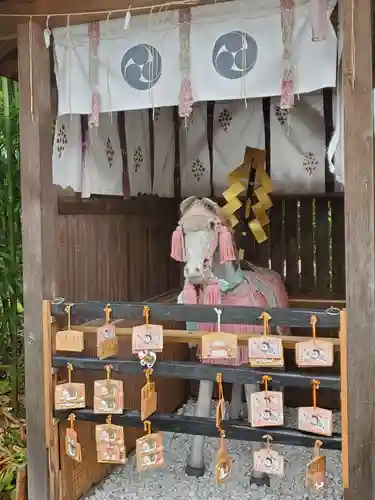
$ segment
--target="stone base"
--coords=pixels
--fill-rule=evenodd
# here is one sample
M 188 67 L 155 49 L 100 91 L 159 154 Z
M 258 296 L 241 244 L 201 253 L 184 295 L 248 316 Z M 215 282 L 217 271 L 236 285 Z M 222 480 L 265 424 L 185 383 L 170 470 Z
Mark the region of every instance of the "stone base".
M 194 467 L 188 464 L 186 467 L 185 471 L 188 476 L 198 477 L 202 477 L 204 475 L 205 471 L 204 467 L 200 468 L 201 467 Z
M 266 475 L 268 474 L 263 474 L 263 475 L 255 477 L 256 476 L 252 476 L 250 480 L 250 484 L 252 485 L 253 484 L 259 487 L 265 486 L 268 487 L 270 486 L 270 476 Z

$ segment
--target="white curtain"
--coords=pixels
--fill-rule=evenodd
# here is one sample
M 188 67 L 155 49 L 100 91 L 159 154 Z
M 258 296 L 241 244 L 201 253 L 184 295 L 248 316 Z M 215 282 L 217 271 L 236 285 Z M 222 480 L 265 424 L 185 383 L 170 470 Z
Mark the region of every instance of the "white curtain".
M 191 44 L 190 48 L 193 95 L 195 101 L 234 99 L 246 97 L 263 97 L 280 95 L 281 83 L 284 67 L 280 7 L 280 2 L 256 0 L 245 2 L 239 0 L 212 5 L 201 6 L 192 9 Z M 305 93 L 329 86 L 335 86 L 337 41 L 333 26 L 329 23 L 326 39 L 317 43 L 312 41 L 312 35 L 309 3 L 296 4 L 293 34 L 291 46 L 292 50 L 291 64 L 295 67 L 294 93 Z
M 325 162 L 326 146 L 322 91 L 300 96 L 290 113 L 279 108 L 279 98 L 271 98 L 270 121 L 271 153 L 271 176 L 275 193 L 316 193 L 325 191 Z M 82 158 L 81 118 L 77 115 L 57 117 L 53 150 L 53 182 L 65 188 L 70 187 L 84 197 L 89 197 L 93 194 L 123 195 L 123 162 L 116 113 L 101 113 L 98 129 L 89 129 Z M 125 133 L 128 171 L 131 195 L 154 194 L 163 197 L 174 197 L 175 143 L 175 129 L 172 106 L 154 110 L 151 130 L 154 136 L 154 170 L 152 183 L 150 148 L 150 116 L 148 110 L 125 111 Z M 215 195 L 219 197 L 228 186 L 228 174 L 242 163 L 246 146 L 263 149 L 265 145 L 262 99 L 248 99 L 246 107 L 244 100 L 215 103 L 213 121 L 213 186 Z M 211 196 L 210 160 L 207 136 L 207 103 L 195 104 L 186 129 L 181 119 L 179 133 L 181 190 L 183 196 Z M 342 135 L 338 134 L 338 142 L 335 147 L 333 161 L 336 179 L 335 190 L 342 190 L 343 164 L 343 152 Z M 340 93 L 334 100 L 334 108 L 341 102 Z M 342 125 L 342 115 L 335 115 L 335 121 Z
M 174 10 L 150 15 L 132 16 L 128 29 L 124 31 L 124 19 L 119 19 L 100 22 L 100 43 L 98 49 L 99 82 L 97 86 L 100 96 L 100 111 L 114 111 L 144 109 L 156 106 L 170 106 L 178 103 L 179 90 L 180 56 L 178 25 L 178 12 Z M 89 80 L 89 45 L 87 24 L 54 29 L 55 67 L 59 97 L 59 114 L 74 112 L 88 115 L 91 110 L 91 90 Z
M 65 189 L 70 187 L 76 192 L 81 192 L 82 186 L 82 174 L 81 170 L 82 162 L 82 144 L 81 117 L 78 115 L 65 115 L 57 117 L 55 126 L 52 161 L 53 173 L 53 183 L 60 186 Z
M 271 114 L 270 118 L 271 134 L 271 178 L 276 192 L 285 193 L 316 193 L 325 191 L 325 129 L 323 113 L 323 101 L 322 92 L 300 96 L 300 100 L 296 98 L 295 107 L 291 110 L 291 114 L 288 118 L 287 111 L 279 108 L 280 100 L 274 97 L 271 101 Z
M 244 100 L 239 100 L 215 103 L 214 114 L 213 156 L 214 174 L 214 187 L 215 195 L 220 196 L 228 186 L 228 174 L 234 169 L 242 164 L 246 146 L 262 149 L 265 147 L 264 140 L 264 125 L 262 105 L 262 99 L 252 99 L 247 101 L 246 106 Z
M 175 159 L 175 130 L 172 107 L 155 108 L 153 115 L 154 154 L 154 165 L 153 194 L 163 197 L 174 197 L 174 181 Z
M 180 127 L 180 157 L 181 179 L 181 188 L 182 196 L 186 197 L 191 195 L 200 196 L 209 196 L 211 192 L 210 189 L 210 167 L 209 152 L 207 140 L 207 104 L 203 103 L 194 105 L 192 114 L 189 120 L 189 124 L 188 128 Z
M 100 116 L 99 128 L 95 128 L 89 129 L 88 134 L 87 148 L 84 156 L 83 169 L 83 176 L 82 197 L 87 198 L 93 194 L 108 195 L 123 195 L 123 163 L 118 127 L 117 113 L 102 113 Z
M 237 0 L 191 8 L 190 42 L 182 48 L 190 55 L 190 73 L 193 98 L 195 102 L 249 98 L 280 95 L 284 64 L 280 9 L 279 0 Z M 178 12 L 174 10 L 132 17 L 128 28 L 124 31 L 124 19 L 118 19 L 99 22 L 100 42 L 98 48 L 98 82 L 96 86 L 100 96 L 100 112 L 142 109 L 178 105 L 181 79 L 180 58 L 180 36 L 178 22 Z M 59 114 L 89 114 L 91 110 L 92 84 L 89 77 L 89 47 L 88 24 L 54 29 L 55 68 L 59 98 Z M 333 27 L 329 21 L 326 39 L 318 42 L 312 42 L 310 11 L 308 2 L 297 2 L 292 42 L 292 58 L 290 62 L 296 69 L 294 91 L 298 93 L 306 93 L 329 86 L 335 86 L 337 41 Z
M 151 180 L 150 157 L 150 138 L 149 115 L 148 110 L 138 110 L 136 111 L 127 111 L 125 114 L 125 128 L 127 151 L 127 161 L 130 185 L 130 192 L 131 196 L 135 196 L 139 194 L 151 194 Z

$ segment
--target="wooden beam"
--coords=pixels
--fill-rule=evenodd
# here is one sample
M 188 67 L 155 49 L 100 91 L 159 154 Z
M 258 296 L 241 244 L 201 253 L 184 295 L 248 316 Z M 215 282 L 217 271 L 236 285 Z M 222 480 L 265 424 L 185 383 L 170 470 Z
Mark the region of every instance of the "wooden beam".
M 83 199 L 70 196 L 60 196 L 59 203 L 59 215 L 75 215 L 79 214 L 94 215 L 119 215 L 117 214 L 131 215 L 140 213 L 146 215 L 156 213 L 165 210 L 170 210 L 173 206 L 177 211 L 179 200 L 175 198 L 163 198 L 153 195 L 141 195 L 125 200 L 117 196 L 110 196 L 98 195 L 89 199 Z M 273 201 L 277 201 L 291 199 L 296 200 L 307 199 L 312 201 L 314 198 L 335 199 L 339 199 L 343 198 L 343 193 L 322 193 L 319 195 L 308 194 L 298 195 L 273 195 Z M 224 199 L 217 200 L 221 205 L 224 204 Z M 0 68 L 4 62 L 0 61 Z
M 373 130 L 372 65 L 372 0 L 345 0 L 341 2 L 340 27 L 344 37 L 343 68 L 345 171 L 345 221 L 347 328 L 347 341 L 348 397 L 349 487 L 345 493 L 345 499 L 367 500 L 375 498 L 375 401 L 374 397 L 375 377 L 374 363 L 375 341 L 375 184 Z
M 42 299 L 49 299 L 55 295 L 55 256 L 57 252 L 55 235 L 57 208 L 57 201 L 52 181 L 52 129 L 50 71 L 50 58 L 44 44 L 43 29 L 33 23 L 18 26 L 18 42 L 20 89 L 20 129 L 23 262 L 24 304 L 25 369 L 28 452 L 28 500 L 50 499 L 48 471 L 47 438 L 45 420 L 45 388 L 43 355 L 46 347 L 43 340 L 43 316 Z
M 163 333 L 164 341 L 170 343 L 188 343 L 193 345 L 197 345 L 201 344 L 202 337 L 213 332 L 181 330 L 175 329 L 163 329 Z M 311 340 L 312 336 L 288 336 L 270 335 L 270 337 L 276 337 L 282 340 L 283 348 L 289 350 L 294 350 L 297 343 Z M 84 333 L 96 335 L 98 327 L 104 325 L 104 320 L 98 320 L 88 324 L 76 326 L 75 329 Z M 116 335 L 119 337 L 131 337 L 133 332 L 133 327 L 121 327 L 121 320 L 112 322 L 116 324 Z M 259 334 L 239 333 L 234 332 L 238 337 L 238 345 L 248 345 L 248 339 L 259 336 Z M 319 339 L 324 341 L 331 342 L 337 352 L 340 348 L 340 339 L 331 337 L 322 337 L 318 335 Z
M 130 6 L 134 9 L 140 9 L 132 12 L 133 15 L 146 14 L 155 6 L 165 3 L 166 0 L 81 0 L 78 2 L 75 0 L 65 0 L 64 2 L 47 0 L 37 0 L 31 9 L 40 13 L 46 13 L 63 14 L 58 17 L 51 18 L 50 23 L 51 26 L 66 26 L 67 22 L 65 13 L 79 13 L 104 11 L 104 14 L 90 15 L 85 14 L 71 17 L 71 24 L 78 24 L 90 22 L 97 20 L 105 20 L 107 17 L 107 12 L 112 10 L 111 19 L 124 17 L 126 9 Z M 214 3 L 214 0 L 197 0 L 197 4 L 202 5 Z M 182 6 L 181 5 L 170 5 L 168 9 L 175 9 Z M 229 0 L 216 0 L 218 4 Z M 117 13 L 114 11 L 124 9 L 124 12 Z
M 82 199 L 71 196 L 64 196 L 59 198 L 58 203 L 58 209 L 59 215 L 76 215 L 80 214 L 89 215 L 125 215 L 129 216 L 134 215 L 150 216 L 163 214 L 168 211 L 175 211 L 176 215 L 176 225 L 178 217 L 178 201 L 172 198 L 161 198 L 157 196 L 141 195 L 127 200 L 120 197 L 100 196 L 98 198 L 86 199 Z
M 266 311 L 271 315 L 269 322 L 270 326 L 310 327 L 312 314 L 316 316 L 318 329 L 339 327 L 339 310 L 334 313 L 328 313 L 326 309 L 314 309 L 270 308 L 265 309 L 256 307 L 230 306 L 221 306 L 222 313 L 221 318 L 221 324 L 239 324 L 262 325 L 261 314 Z M 161 321 L 202 322 L 217 323 L 217 315 L 213 308 L 207 305 L 176 304 L 153 302 L 117 302 L 111 303 L 111 319 L 117 319 L 124 318 L 128 320 L 143 319 L 144 306 L 149 306 L 151 321 Z M 72 322 L 74 317 L 83 318 L 82 323 L 103 317 L 103 312 L 107 304 L 99 301 L 74 302 L 72 312 Z M 65 307 L 71 302 L 59 299 L 51 303 L 52 315 L 66 317 Z
M 159 431 L 197 435 L 202 435 L 212 437 L 218 437 L 218 430 L 216 426 L 216 419 L 211 417 L 200 417 L 163 413 L 155 413 L 149 417 L 153 431 L 159 430 Z M 222 425 L 227 439 L 231 439 L 245 441 L 255 441 L 260 442 L 264 440 L 265 427 L 252 427 L 249 423 L 237 420 L 223 420 Z M 316 435 L 306 433 L 287 427 L 282 427 L 278 428 L 274 427 L 271 432 L 275 443 L 286 445 L 313 447 L 317 438 Z M 143 428 L 143 424 L 138 410 L 129 410 L 120 415 L 113 415 L 112 420 L 113 424 L 128 427 Z M 105 423 L 106 419 L 106 415 L 95 414 L 92 409 L 84 409 L 74 411 L 77 420 L 100 423 Z M 341 448 L 341 435 L 335 433 L 331 436 L 320 436 L 319 438 L 322 442 L 323 449 L 332 449 L 337 450 Z M 61 411 L 55 411 L 54 416 L 63 420 L 67 420 L 70 411 L 63 410 Z
M 132 9 L 137 9 L 132 12 L 133 16 L 150 12 L 156 6 L 165 3 L 165 0 L 82 0 L 78 2 L 75 0 L 65 0 L 63 3 L 58 0 L 23 0 L 18 2 L 14 0 L 2 0 L 0 3 L 0 13 L 13 14 L 13 16 L 0 18 L 0 32 L 7 38 L 13 34 L 17 24 L 28 20 L 28 16 L 34 16 L 33 20 L 42 26 L 45 26 L 48 13 L 53 15 L 48 22 L 50 28 L 67 25 L 67 14 L 72 14 L 70 21 L 71 25 L 91 22 L 97 20 L 101 21 L 107 19 L 107 13 L 111 12 L 111 19 L 124 17 L 127 9 L 131 6 Z M 196 4 L 202 5 L 214 3 L 214 0 L 197 0 Z M 168 9 L 176 9 L 182 6 L 177 4 L 175 5 L 169 5 Z M 216 0 L 217 4 L 229 0 Z M 103 14 L 94 14 L 101 11 Z
M 311 389 L 314 379 L 319 379 L 321 389 L 331 389 L 338 390 L 340 386 L 340 377 L 336 375 L 324 374 L 318 370 L 308 372 L 302 371 L 287 372 L 282 370 L 269 368 L 250 368 L 246 365 L 237 366 L 234 370 L 233 366 L 220 366 L 202 363 L 198 361 L 172 361 L 158 360 L 153 369 L 153 376 L 179 379 L 216 381 L 218 369 L 222 375 L 222 381 L 239 384 L 256 384 L 260 383 L 263 375 L 271 375 L 273 387 L 280 385 L 286 387 L 302 387 Z M 66 368 L 68 363 L 72 364 L 74 370 L 84 370 L 104 372 L 108 363 L 107 359 L 100 360 L 92 357 L 54 356 L 52 360 L 52 366 L 56 368 Z M 125 360 L 117 358 L 111 358 L 111 373 L 125 373 L 142 375 L 144 369 L 137 359 Z

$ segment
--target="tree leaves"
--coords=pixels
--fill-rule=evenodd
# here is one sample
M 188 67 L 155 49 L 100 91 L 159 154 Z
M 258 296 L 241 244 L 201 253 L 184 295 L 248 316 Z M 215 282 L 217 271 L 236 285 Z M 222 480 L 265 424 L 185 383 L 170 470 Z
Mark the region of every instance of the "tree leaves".
M 17 475 L 19 468 L 26 460 L 26 446 L 24 440 L 24 424 L 15 419 L 6 407 L 12 406 L 18 412 L 20 372 L 23 365 L 23 339 L 22 252 L 21 217 L 19 146 L 19 111 L 18 88 L 8 80 L 2 77 L 1 81 L 0 104 L 0 359 L 10 360 L 10 371 L 2 372 L 0 366 L 0 378 L 5 372 L 7 377 L 0 380 L 0 449 L 0 498 L 15 488 Z M 11 391 L 11 397 L 7 396 Z

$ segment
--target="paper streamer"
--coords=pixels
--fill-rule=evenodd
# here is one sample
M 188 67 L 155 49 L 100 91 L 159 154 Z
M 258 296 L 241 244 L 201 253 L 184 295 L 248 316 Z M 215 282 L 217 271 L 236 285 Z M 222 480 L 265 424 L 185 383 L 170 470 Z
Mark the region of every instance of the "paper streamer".
M 243 164 L 238 167 L 229 174 L 228 179 L 230 187 L 224 191 L 223 196 L 227 203 L 222 209 L 224 213 L 230 220 L 233 228 L 240 222 L 235 213 L 243 206 L 241 201 L 238 196 L 247 191 L 247 187 L 253 168 L 255 172 L 255 182 L 254 197 L 257 201 L 253 202 L 252 198 L 246 198 L 245 218 L 249 219 L 248 226 L 258 243 L 264 242 L 268 238 L 264 228 L 269 222 L 267 210 L 272 207 L 272 202 L 269 195 L 273 190 L 273 183 L 264 169 L 265 163 L 265 151 L 260 149 L 246 147 Z M 240 258 L 243 258 L 243 249 L 240 247 Z

